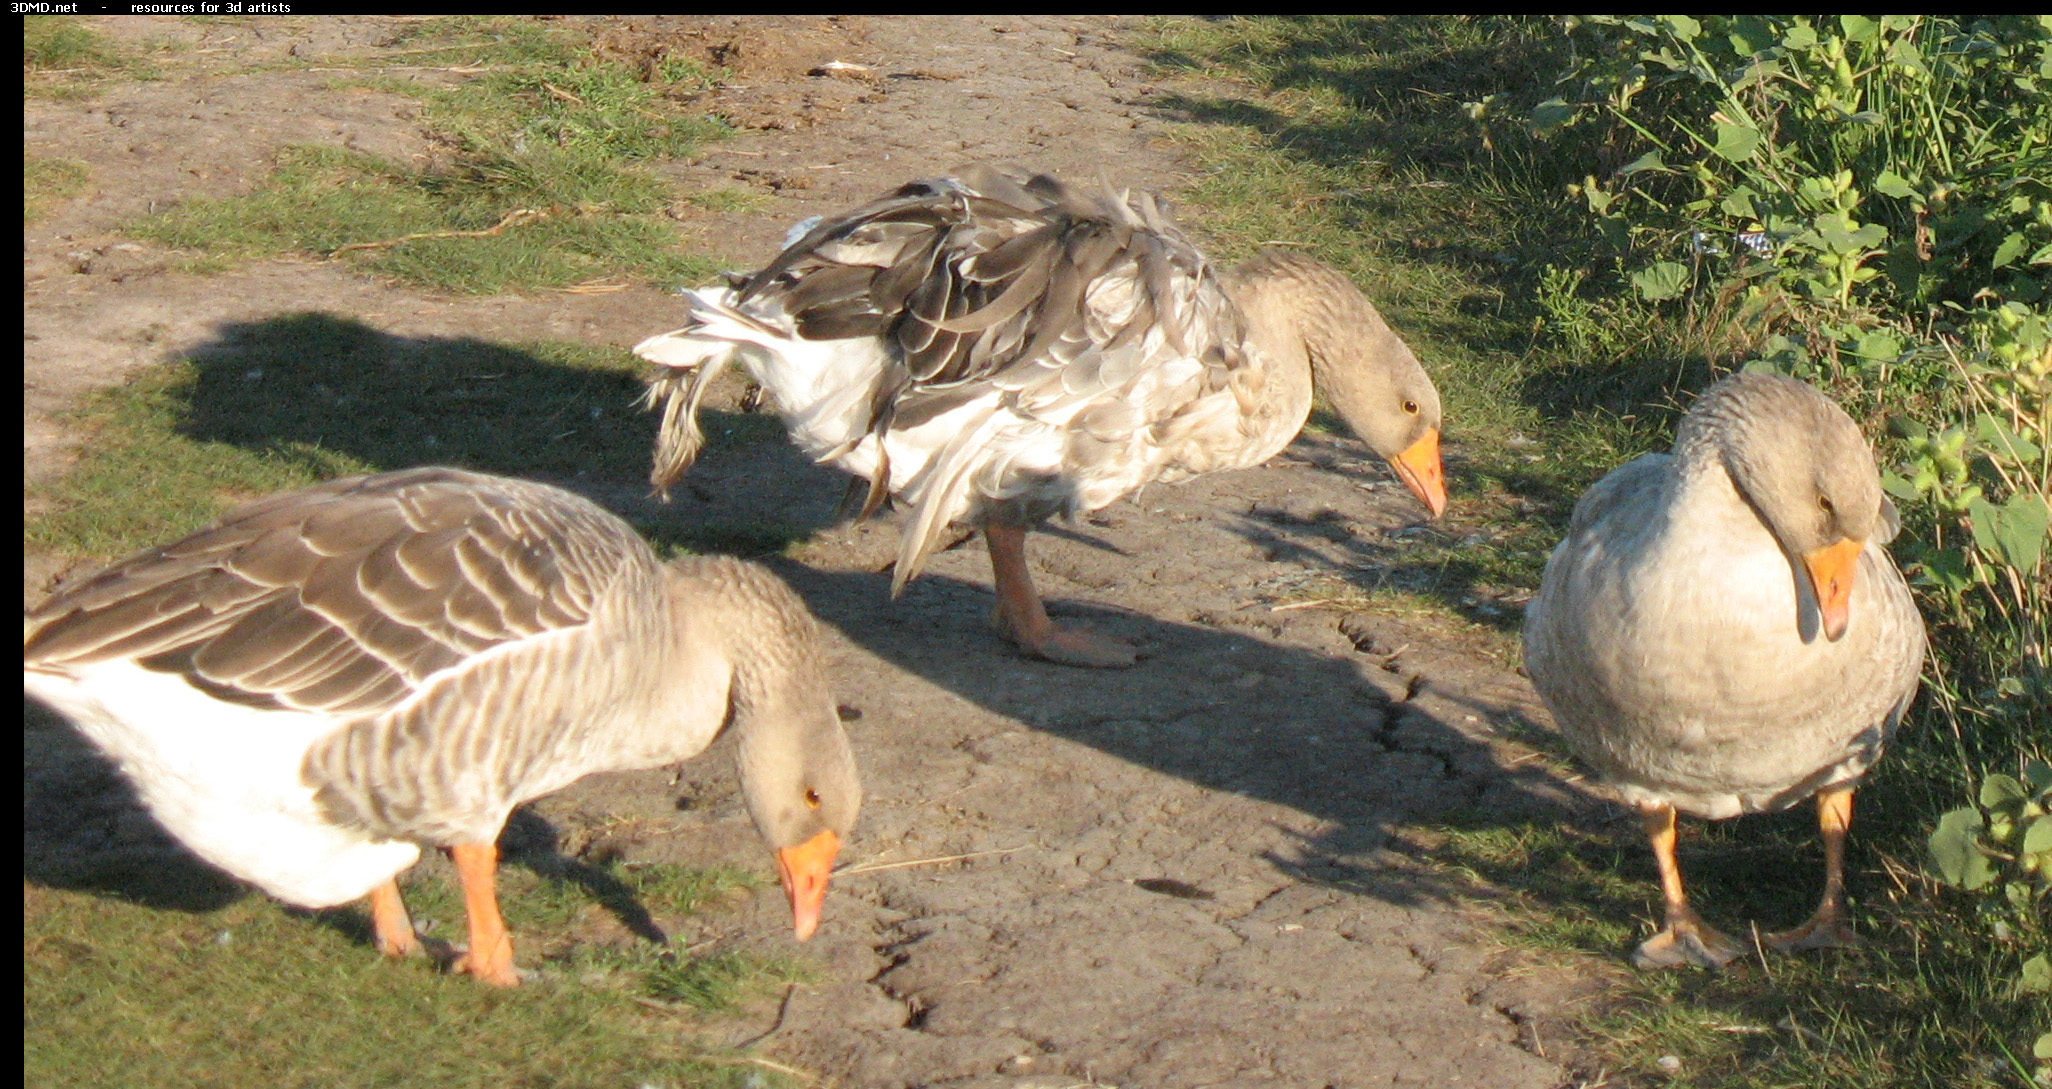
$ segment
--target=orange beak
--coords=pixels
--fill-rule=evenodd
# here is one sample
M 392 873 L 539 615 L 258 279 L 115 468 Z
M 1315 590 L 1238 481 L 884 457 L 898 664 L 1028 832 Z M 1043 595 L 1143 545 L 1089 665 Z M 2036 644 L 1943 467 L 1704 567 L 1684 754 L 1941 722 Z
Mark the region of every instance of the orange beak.
M 1810 579 L 1819 610 L 1824 634 L 1828 640 L 1835 641 L 1842 637 L 1848 625 L 1850 601 L 1858 559 L 1864 542 L 1843 537 L 1839 542 L 1807 553 L 1801 559 Z
M 817 929 L 830 874 L 839 848 L 839 838 L 830 830 L 821 832 L 803 844 L 776 850 L 775 855 L 781 882 L 791 903 L 796 940 L 807 941 Z
M 1390 464 L 1404 483 L 1427 507 L 1434 519 L 1442 513 L 1447 503 L 1442 461 L 1439 448 L 1440 434 L 1437 429 L 1430 429 L 1407 449 L 1389 459 Z

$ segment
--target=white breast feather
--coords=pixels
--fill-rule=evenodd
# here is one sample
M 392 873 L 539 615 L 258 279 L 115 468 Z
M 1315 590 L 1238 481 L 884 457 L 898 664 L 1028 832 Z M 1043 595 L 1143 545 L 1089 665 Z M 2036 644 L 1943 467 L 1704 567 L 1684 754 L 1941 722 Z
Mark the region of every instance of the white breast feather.
M 25 690 L 55 707 L 102 749 L 118 755 L 122 768 L 158 821 L 207 861 L 283 900 L 306 907 L 327 907 L 358 899 L 419 859 L 419 846 L 407 841 L 378 841 L 328 822 L 299 774 L 306 752 L 316 741 L 344 724 L 325 714 L 247 708 L 214 700 L 172 674 L 153 672 L 121 659 L 77 667 L 67 675 L 25 672 Z M 146 730 L 129 724 L 147 721 Z

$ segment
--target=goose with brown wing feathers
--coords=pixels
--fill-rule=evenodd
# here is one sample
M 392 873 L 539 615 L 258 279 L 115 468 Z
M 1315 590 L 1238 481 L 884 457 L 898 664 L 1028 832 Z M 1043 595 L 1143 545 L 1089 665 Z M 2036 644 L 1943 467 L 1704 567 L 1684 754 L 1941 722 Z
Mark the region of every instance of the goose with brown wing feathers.
M 1050 623 L 1023 559 L 1025 532 L 1040 520 L 1097 510 L 1146 483 L 1256 465 L 1276 454 L 1300 432 L 1312 405 L 1314 383 L 1361 438 L 1386 459 L 1435 517 L 1445 506 L 1438 393 L 1410 351 L 1346 277 L 1320 261 L 1269 250 L 1231 271 L 1216 270 L 1171 221 L 1162 202 L 1147 192 L 1078 193 L 1050 177 L 988 167 L 908 184 L 886 198 L 797 232 L 770 265 L 728 287 L 686 291 L 689 324 L 641 342 L 634 351 L 662 367 L 649 396 L 663 407 L 653 481 L 664 490 L 690 466 L 702 443 L 694 418 L 710 377 L 737 360 L 771 396 L 801 449 L 869 481 L 865 514 L 890 495 L 909 508 L 892 592 L 916 575 L 951 521 L 981 525 L 992 557 L 1000 629 L 1030 655 L 1082 666 L 1129 666 L 1135 651 L 1122 641 Z
M 554 487 L 445 469 L 424 469 L 343 480 L 254 502 L 180 542 L 142 553 L 55 595 L 25 616 L 25 690 L 64 714 L 118 763 L 156 819 L 204 859 L 290 903 L 322 908 L 369 895 L 378 948 L 398 956 L 416 945 L 394 878 L 429 844 L 451 849 L 464 888 L 470 941 L 460 968 L 496 985 L 518 981 L 495 894 L 496 839 L 512 808 L 594 772 L 656 766 L 696 755 L 732 722 L 746 807 L 775 856 L 801 941 L 816 928 L 832 862 L 861 802 L 855 765 L 826 684 L 817 625 L 798 598 L 767 571 L 729 558 L 686 558 L 662 565 L 628 525 L 584 499 Z

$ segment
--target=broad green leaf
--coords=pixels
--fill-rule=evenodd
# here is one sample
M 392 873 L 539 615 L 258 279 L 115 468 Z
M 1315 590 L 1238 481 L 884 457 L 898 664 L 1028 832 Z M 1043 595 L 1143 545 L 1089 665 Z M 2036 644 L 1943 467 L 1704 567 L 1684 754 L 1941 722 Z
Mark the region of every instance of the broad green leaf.
M 1918 195 L 1914 187 L 1903 177 L 1891 170 L 1884 170 L 1874 183 L 1875 190 L 1887 196 L 1903 199 L 1916 199 Z
M 1646 171 L 1668 172 L 1669 168 L 1665 164 L 1659 151 L 1655 150 L 1647 153 L 1620 168 L 1617 172 L 1620 176 L 1627 176 Z
M 2027 826 L 2022 842 L 2022 851 L 2027 854 L 2037 854 L 2052 851 L 2052 813 L 2033 818 Z
M 1886 55 L 1889 63 L 1920 75 L 1928 75 L 1928 69 L 1918 48 L 1910 37 L 1898 38 L 1891 43 Z M 1885 16 L 1884 20 L 1893 20 L 1896 16 Z
M 2009 460 L 2024 463 L 2035 461 L 2041 454 L 2037 444 L 2019 434 L 1991 413 L 1980 413 L 1976 421 L 1976 438 Z
M 1748 220 L 1757 218 L 1753 199 L 1754 193 L 1749 187 L 1738 187 L 1724 197 L 1719 208 L 1728 215 Z
M 2043 550 L 2048 527 L 2052 527 L 2052 515 L 2043 501 L 2032 495 L 2020 494 L 2013 496 L 1999 507 L 1979 498 L 1969 502 L 1966 509 L 1976 544 L 1987 552 L 2000 556 L 2003 562 L 2024 573 L 2032 572 Z
M 1817 216 L 1814 222 L 1814 235 L 1826 250 L 1835 254 L 1861 253 L 1877 246 L 1886 239 L 1886 229 L 1877 224 L 1857 225 L 1856 221 L 1844 212 L 1832 212 Z
M 1729 161 L 1740 162 L 1750 160 L 1756 153 L 1762 141 L 1761 134 L 1754 127 L 1719 121 L 1716 125 L 1717 139 L 1713 150 L 1719 156 Z
M 1984 826 L 1980 811 L 1970 808 L 1959 808 L 1942 815 L 1928 842 L 1930 857 L 1940 879 L 1949 885 L 1968 890 L 1980 889 L 1994 879 L 1995 872 L 1978 844 L 1978 834 Z
M 1859 42 L 1868 42 L 1876 39 L 1880 27 L 1877 22 L 1869 17 L 1857 15 L 1840 15 L 1839 20 L 1841 29 L 1848 40 Z
M 1789 29 L 1782 38 L 1782 45 L 1792 51 L 1808 50 L 1818 45 L 1818 38 L 1814 28 L 1806 24 L 1797 24 Z
M 2052 959 L 2045 954 L 2038 954 L 2026 960 L 2023 965 L 2018 982 L 2018 990 L 2027 993 L 2039 993 L 2052 992 Z
M 1642 298 L 1650 302 L 1658 302 L 1675 298 L 1683 294 L 1688 285 L 1689 273 L 1687 267 L 1675 262 L 1659 262 L 1631 275 L 1631 281 Z
M 2021 232 L 2012 232 L 1999 244 L 1991 260 L 1992 268 L 2003 268 L 2015 261 L 2024 251 L 2027 241 Z
M 1685 15 L 1662 15 L 1657 17 L 1682 41 L 1692 41 L 1701 34 L 1701 24 L 1692 17 Z
M 2033 1046 L 2033 1057 L 2041 1060 L 2052 1061 L 2052 1031 L 2048 1031 L 2037 1038 Z
M 1998 810 L 2013 805 L 2019 806 L 2027 799 L 2028 794 L 2023 784 L 2013 777 L 2003 774 L 1993 774 L 1984 779 L 1979 794 L 1979 804 L 1987 810 Z
M 1874 330 L 1862 336 L 1855 347 L 1855 354 L 1865 359 L 1881 361 L 1894 361 L 1902 352 L 1902 341 L 1893 334 L 1884 330 Z
M 1576 112 L 1575 107 L 1565 102 L 1562 98 L 1556 97 L 1542 102 L 1535 106 L 1530 117 L 1530 123 L 1534 129 L 1544 132 L 1557 128 L 1571 120 Z
M 1885 492 L 1898 498 L 1907 501 L 1916 499 L 1920 493 L 1910 482 L 1901 476 L 1892 472 L 1882 472 L 1881 483 Z
M 1923 559 L 1923 581 L 1948 593 L 1962 593 L 1974 584 L 1974 572 L 1966 564 L 1966 555 L 1957 548 L 1948 548 L 1942 552 L 1934 552 Z
M 2023 777 L 2033 788 L 2034 792 L 2042 794 L 2052 790 L 2052 764 L 2041 760 L 2034 760 L 2027 763 L 2023 771 Z

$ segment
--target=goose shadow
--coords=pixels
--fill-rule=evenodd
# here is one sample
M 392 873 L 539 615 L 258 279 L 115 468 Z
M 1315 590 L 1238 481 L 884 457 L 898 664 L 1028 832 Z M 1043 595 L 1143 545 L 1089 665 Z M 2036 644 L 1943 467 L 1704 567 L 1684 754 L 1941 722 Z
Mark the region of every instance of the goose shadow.
M 837 520 L 832 472 L 814 467 L 785 442 L 779 421 L 766 414 L 708 408 L 699 418 L 707 440 L 699 463 L 665 504 L 651 496 L 647 478 L 655 419 L 641 405 L 646 365 L 622 349 L 555 343 L 511 345 L 469 337 L 395 334 L 349 316 L 303 312 L 219 325 L 206 340 L 184 349 L 152 395 L 169 411 L 174 431 L 192 443 L 236 448 L 311 479 L 437 464 L 546 481 L 581 493 L 685 548 L 746 554 L 774 551 Z M 717 496 L 736 487 L 748 488 L 759 509 L 745 516 L 718 509 Z M 748 481 L 731 481 L 733 456 L 747 452 Z

